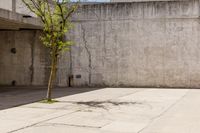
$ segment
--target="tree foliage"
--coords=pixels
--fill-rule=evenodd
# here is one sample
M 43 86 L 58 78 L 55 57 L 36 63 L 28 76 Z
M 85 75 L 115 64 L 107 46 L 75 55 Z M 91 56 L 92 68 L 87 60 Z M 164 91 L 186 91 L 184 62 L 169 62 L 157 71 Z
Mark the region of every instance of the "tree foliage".
M 73 4 L 68 0 L 22 0 L 25 5 L 42 20 L 44 28 L 44 30 L 43 28 L 44 33 L 41 37 L 41 41 L 42 40 L 44 45 L 49 48 L 52 49 L 55 47 L 57 54 L 61 51 L 66 50 L 68 50 L 70 45 L 71 45 L 71 42 L 69 41 L 64 40 L 63 38 L 68 31 L 69 31 L 72 26 L 70 19 L 71 15 L 75 12 L 78 6 L 77 4 Z
M 70 47 L 72 43 L 71 41 L 66 41 L 64 38 L 67 32 L 72 28 L 72 24 L 70 20 L 71 17 L 78 7 L 78 2 L 76 3 L 71 3 L 70 0 L 22 0 L 22 1 L 27 7 L 32 12 L 40 18 L 43 24 L 43 34 L 41 37 L 41 39 L 43 43 L 46 47 L 50 49 L 51 61 L 51 71 L 49 79 L 47 97 L 48 100 L 51 100 L 51 91 L 53 86 L 53 82 L 56 76 L 56 70 L 58 57 L 60 53 L 60 52 L 64 51 L 69 50 Z

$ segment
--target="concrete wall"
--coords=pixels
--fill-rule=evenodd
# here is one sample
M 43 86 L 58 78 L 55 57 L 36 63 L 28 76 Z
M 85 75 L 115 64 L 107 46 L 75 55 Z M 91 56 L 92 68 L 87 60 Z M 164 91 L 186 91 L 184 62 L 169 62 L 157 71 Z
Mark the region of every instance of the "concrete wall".
M 12 11 L 12 0 L 0 0 L 0 8 Z
M 79 86 L 89 85 L 92 86 L 117 86 L 160 87 L 200 87 L 200 50 L 199 45 L 200 41 L 199 6 L 199 0 L 187 0 L 185 1 L 157 2 L 146 2 L 111 4 L 89 5 L 83 6 L 74 18 L 75 24 L 75 28 L 72 32 L 72 37 L 76 44 L 72 48 L 71 54 L 72 66 L 71 72 L 74 76 L 74 85 Z M 81 78 L 75 78 L 80 76 L 81 74 Z
M 27 8 L 21 0 L 17 0 L 16 3 L 16 12 L 22 14 L 29 15 L 35 17 L 37 16 L 28 9 Z
M 48 81 L 48 78 L 50 70 L 50 63 L 48 50 L 43 46 L 39 40 L 40 31 L 34 30 L 23 30 L 21 31 L 0 31 L 1 36 L 0 37 L 0 85 L 12 85 L 12 82 L 15 81 L 17 86 L 22 85 L 43 85 L 47 85 Z M 68 64 L 66 63 L 67 59 L 67 53 L 66 56 L 62 56 L 60 60 L 60 64 L 58 68 L 58 78 L 56 82 L 57 86 L 67 86 L 68 84 L 68 79 L 67 77 L 68 75 L 66 71 L 68 70 Z M 16 48 L 16 52 L 15 54 L 11 52 L 11 48 Z
M 0 0 L 0 8 L 3 9 L 11 11 L 22 14 L 29 15 L 35 17 L 37 16 L 35 15 L 28 9 L 26 7 L 21 0 Z
M 164 1 L 185 1 L 183 0 L 110 0 L 110 2 L 121 2 L 119 3 L 128 2 L 143 2 L 156 1 L 161 1 L 159 2 Z
M 199 0 L 185 0 L 187 1 L 155 2 L 146 2 L 98 4 L 84 5 L 80 8 L 76 15 L 73 16 L 74 28 L 67 37 L 75 42 L 70 53 L 66 53 L 60 57 L 58 72 L 58 77 L 56 83 L 59 86 L 68 86 L 69 75 L 73 75 L 73 86 L 109 86 L 166 87 L 191 87 L 200 88 L 200 49 L 199 47 L 200 39 L 199 6 L 200 8 Z M 0 31 L 0 85 L 11 85 L 12 81 L 16 81 L 16 85 L 45 85 L 47 84 L 50 67 L 48 52 L 40 43 L 38 39 L 40 32 L 33 30 L 25 30 L 23 31 Z M 11 53 L 11 48 L 16 48 L 16 54 Z

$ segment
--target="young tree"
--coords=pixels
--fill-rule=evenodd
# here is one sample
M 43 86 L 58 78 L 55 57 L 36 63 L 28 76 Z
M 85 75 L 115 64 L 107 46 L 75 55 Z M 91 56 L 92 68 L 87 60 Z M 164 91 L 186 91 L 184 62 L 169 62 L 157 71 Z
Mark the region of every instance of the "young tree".
M 76 10 L 78 6 L 78 3 L 71 3 L 70 0 L 22 0 L 22 2 L 26 5 L 28 9 L 40 18 L 43 24 L 43 34 L 41 37 L 41 39 L 43 43 L 46 47 L 50 49 L 51 65 L 51 70 L 49 78 L 47 94 L 46 99 L 48 102 L 52 101 L 51 93 L 52 91 L 54 81 L 56 77 L 56 71 L 58 60 L 59 54 L 63 51 L 69 50 L 69 46 L 73 43 L 69 41 L 65 41 L 64 37 L 65 37 L 66 33 L 69 31 L 72 26 L 72 24 L 70 20 L 70 18 L 72 15 Z

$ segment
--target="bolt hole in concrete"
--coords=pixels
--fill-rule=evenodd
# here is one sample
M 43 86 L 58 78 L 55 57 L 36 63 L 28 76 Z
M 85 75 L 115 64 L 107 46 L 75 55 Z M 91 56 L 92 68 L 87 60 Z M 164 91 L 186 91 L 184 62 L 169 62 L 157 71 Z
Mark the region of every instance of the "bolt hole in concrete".
M 17 50 L 16 52 L 16 48 L 11 48 L 11 53 L 16 54 Z
M 16 81 L 14 79 L 11 83 L 12 86 L 16 86 Z

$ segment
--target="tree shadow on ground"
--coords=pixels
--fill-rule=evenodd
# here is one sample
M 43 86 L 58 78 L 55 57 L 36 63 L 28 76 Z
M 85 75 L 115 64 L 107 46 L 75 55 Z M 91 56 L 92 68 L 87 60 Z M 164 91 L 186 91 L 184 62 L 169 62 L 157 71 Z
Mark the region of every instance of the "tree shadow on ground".
M 123 106 L 136 105 L 141 104 L 143 103 L 135 102 L 123 102 L 113 101 L 107 100 L 109 101 L 94 101 L 80 102 L 74 102 L 74 104 L 86 106 L 90 108 L 97 108 L 106 109 L 107 111 L 108 107 L 113 106 Z

